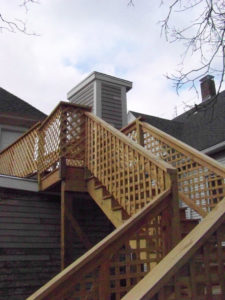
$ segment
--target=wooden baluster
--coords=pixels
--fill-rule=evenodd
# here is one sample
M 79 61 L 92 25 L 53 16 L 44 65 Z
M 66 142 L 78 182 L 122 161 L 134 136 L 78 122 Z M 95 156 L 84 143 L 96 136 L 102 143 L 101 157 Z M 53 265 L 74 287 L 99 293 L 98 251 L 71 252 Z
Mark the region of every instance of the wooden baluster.
M 105 260 L 102 264 L 99 271 L 99 300 L 109 300 L 110 298 L 110 264 L 109 259 L 105 259 Z

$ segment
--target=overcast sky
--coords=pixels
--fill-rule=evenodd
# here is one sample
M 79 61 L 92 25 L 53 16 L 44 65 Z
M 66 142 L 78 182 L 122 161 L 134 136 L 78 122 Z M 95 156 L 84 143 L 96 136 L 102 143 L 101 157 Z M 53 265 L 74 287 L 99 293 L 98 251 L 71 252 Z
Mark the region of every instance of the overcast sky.
M 184 108 L 183 102 L 190 104 L 201 102 L 194 93 L 183 91 L 178 98 L 171 82 L 166 79 L 164 75 L 172 72 L 176 69 L 182 49 L 181 45 L 167 43 L 164 38 L 160 38 L 160 26 L 157 22 L 165 16 L 167 8 L 159 6 L 160 0 L 137 0 L 134 8 L 127 5 L 127 0 L 41 0 L 39 4 L 30 4 L 27 15 L 24 8 L 17 6 L 22 2 L 15 0 L 1 0 L 1 13 L 7 18 L 27 18 L 28 31 L 36 33 L 40 36 L 27 36 L 20 33 L 9 33 L 5 31 L 0 33 L 1 48 L 0 53 L 0 86 L 38 108 L 46 113 L 50 113 L 60 100 L 66 100 L 66 93 L 94 70 L 133 81 L 133 88 L 128 94 L 128 109 L 165 118 L 170 118 L 174 117 L 176 105 L 179 114 Z

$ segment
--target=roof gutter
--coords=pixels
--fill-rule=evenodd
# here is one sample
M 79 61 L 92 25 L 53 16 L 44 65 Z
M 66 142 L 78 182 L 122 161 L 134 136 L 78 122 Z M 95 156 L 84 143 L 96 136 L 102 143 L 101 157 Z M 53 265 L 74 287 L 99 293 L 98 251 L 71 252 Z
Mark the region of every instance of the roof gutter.
M 225 149 L 225 141 L 222 142 L 217 144 L 203 150 L 201 152 L 205 154 L 210 155 L 218 152 Z

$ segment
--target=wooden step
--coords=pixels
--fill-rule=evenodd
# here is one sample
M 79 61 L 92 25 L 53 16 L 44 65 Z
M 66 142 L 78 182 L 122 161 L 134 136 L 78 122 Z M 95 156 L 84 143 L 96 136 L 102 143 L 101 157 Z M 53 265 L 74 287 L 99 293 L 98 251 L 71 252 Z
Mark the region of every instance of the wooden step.
M 105 186 L 98 182 L 96 183 L 97 180 L 93 177 L 92 179 L 88 179 L 87 182 L 87 189 L 89 193 L 98 206 L 99 206 L 104 213 L 113 224 L 116 228 L 120 226 L 124 223 L 124 218 L 125 218 L 123 210 L 113 198 L 106 190 Z

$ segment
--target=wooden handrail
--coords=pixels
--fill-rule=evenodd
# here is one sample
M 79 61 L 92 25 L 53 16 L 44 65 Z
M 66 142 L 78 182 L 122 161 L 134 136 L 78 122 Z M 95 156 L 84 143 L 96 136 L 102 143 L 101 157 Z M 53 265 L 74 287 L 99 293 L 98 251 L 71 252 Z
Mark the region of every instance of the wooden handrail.
M 137 119 L 123 129 L 123 132 L 136 142 L 141 142 L 144 147 L 150 152 L 153 153 L 165 161 L 177 168 L 178 174 L 178 187 L 184 202 L 185 202 L 193 209 L 203 216 L 212 209 L 218 202 L 222 200 L 225 195 L 225 167 L 223 166 L 213 159 L 164 132 L 145 122 Z
M 197 251 L 210 237 L 225 221 L 225 197 L 203 220 L 199 225 L 194 228 L 175 248 L 147 275 L 129 292 L 121 300 L 151 300 L 164 286 L 171 278 L 177 274 L 178 270 L 182 268 L 193 257 Z M 188 276 L 194 276 L 189 282 L 193 282 L 197 279 L 195 277 L 194 273 Z M 176 281 L 176 285 L 180 284 L 179 283 L 179 274 Z M 217 270 L 219 276 L 224 276 L 224 268 L 221 275 Z M 214 241 L 215 245 L 215 252 L 217 247 L 217 241 Z M 224 277 L 217 281 L 224 282 Z M 169 298 L 159 298 L 165 300 Z M 204 282 L 202 279 L 200 283 Z M 210 259 L 209 257 L 205 259 Z M 201 260 L 198 258 L 199 262 Z M 206 274 L 209 276 L 211 274 Z M 220 247 L 222 246 L 220 243 Z M 206 273 L 208 272 L 206 269 Z M 215 260 L 214 265 L 215 267 Z
M 149 124 L 145 122 L 142 122 L 143 127 L 149 129 L 167 141 L 168 144 L 172 146 L 176 146 L 177 150 L 181 151 L 182 153 L 191 157 L 194 157 L 196 162 L 203 164 L 207 167 L 214 171 L 219 175 L 223 177 L 225 177 L 225 167 L 214 159 L 211 158 L 205 154 L 188 145 L 181 141 L 168 134 Z
M 40 128 L 41 130 L 43 126 L 51 119 L 54 114 L 59 108 L 59 107 L 64 106 L 68 107 L 79 108 L 83 109 L 87 111 L 91 111 L 92 108 L 88 106 L 76 104 L 74 103 L 62 101 L 60 101 L 57 105 L 52 111 L 49 115 L 41 124 Z
M 32 128 L 20 137 L 13 143 L 3 150 L 0 154 L 0 173 L 7 175 L 21 177 L 25 177 L 33 175 L 37 172 L 37 153 L 38 133 L 38 129 L 40 125 L 40 121 L 39 123 L 35 124 Z
M 150 219 L 158 214 L 162 210 L 167 208 L 168 203 L 167 198 L 171 195 L 171 190 L 167 189 L 159 195 L 153 199 L 154 200 L 150 203 L 138 213 L 132 217 L 125 223 L 122 226 L 115 230 L 95 246 L 74 262 L 37 291 L 34 294 L 27 298 L 27 300 L 34 300 L 61 299 L 63 294 L 63 290 L 68 291 L 68 286 L 73 287 L 76 285 L 75 278 L 78 283 L 81 279 L 84 272 L 88 274 L 93 267 L 94 266 L 103 264 L 105 260 L 110 259 L 113 253 L 116 253 L 118 250 L 125 242 L 133 232 L 135 232 L 144 225 L 147 220 L 148 223 Z M 50 298 L 54 296 L 54 298 Z
M 170 173 L 176 173 L 176 168 L 175 168 L 158 157 L 154 155 L 136 143 L 131 140 L 119 131 L 103 120 L 89 112 L 85 112 L 86 117 L 87 116 L 98 124 L 100 125 L 110 132 L 115 136 L 119 138 L 121 141 L 130 146 L 134 149 L 139 153 L 143 155 L 148 159 L 155 164 L 161 169 L 166 172 Z
M 174 167 L 155 156 L 104 121 L 88 112 L 84 112 L 87 119 L 86 124 L 86 144 L 85 149 L 86 165 L 89 170 L 104 186 L 107 192 L 111 194 L 119 205 L 123 208 L 129 217 L 134 214 L 152 200 L 153 197 L 172 185 L 174 189 L 174 214 L 178 217 L 178 199 L 175 195 L 177 195 L 176 177 L 177 171 Z
M 23 134 L 17 139 L 12 143 L 2 150 L 0 152 L 0 156 L 5 152 L 9 150 L 11 148 L 21 140 L 23 139 L 32 132 L 36 129 L 38 129 L 40 127 L 41 123 L 42 122 L 37 122 L 37 123 L 33 125 L 30 129 Z

